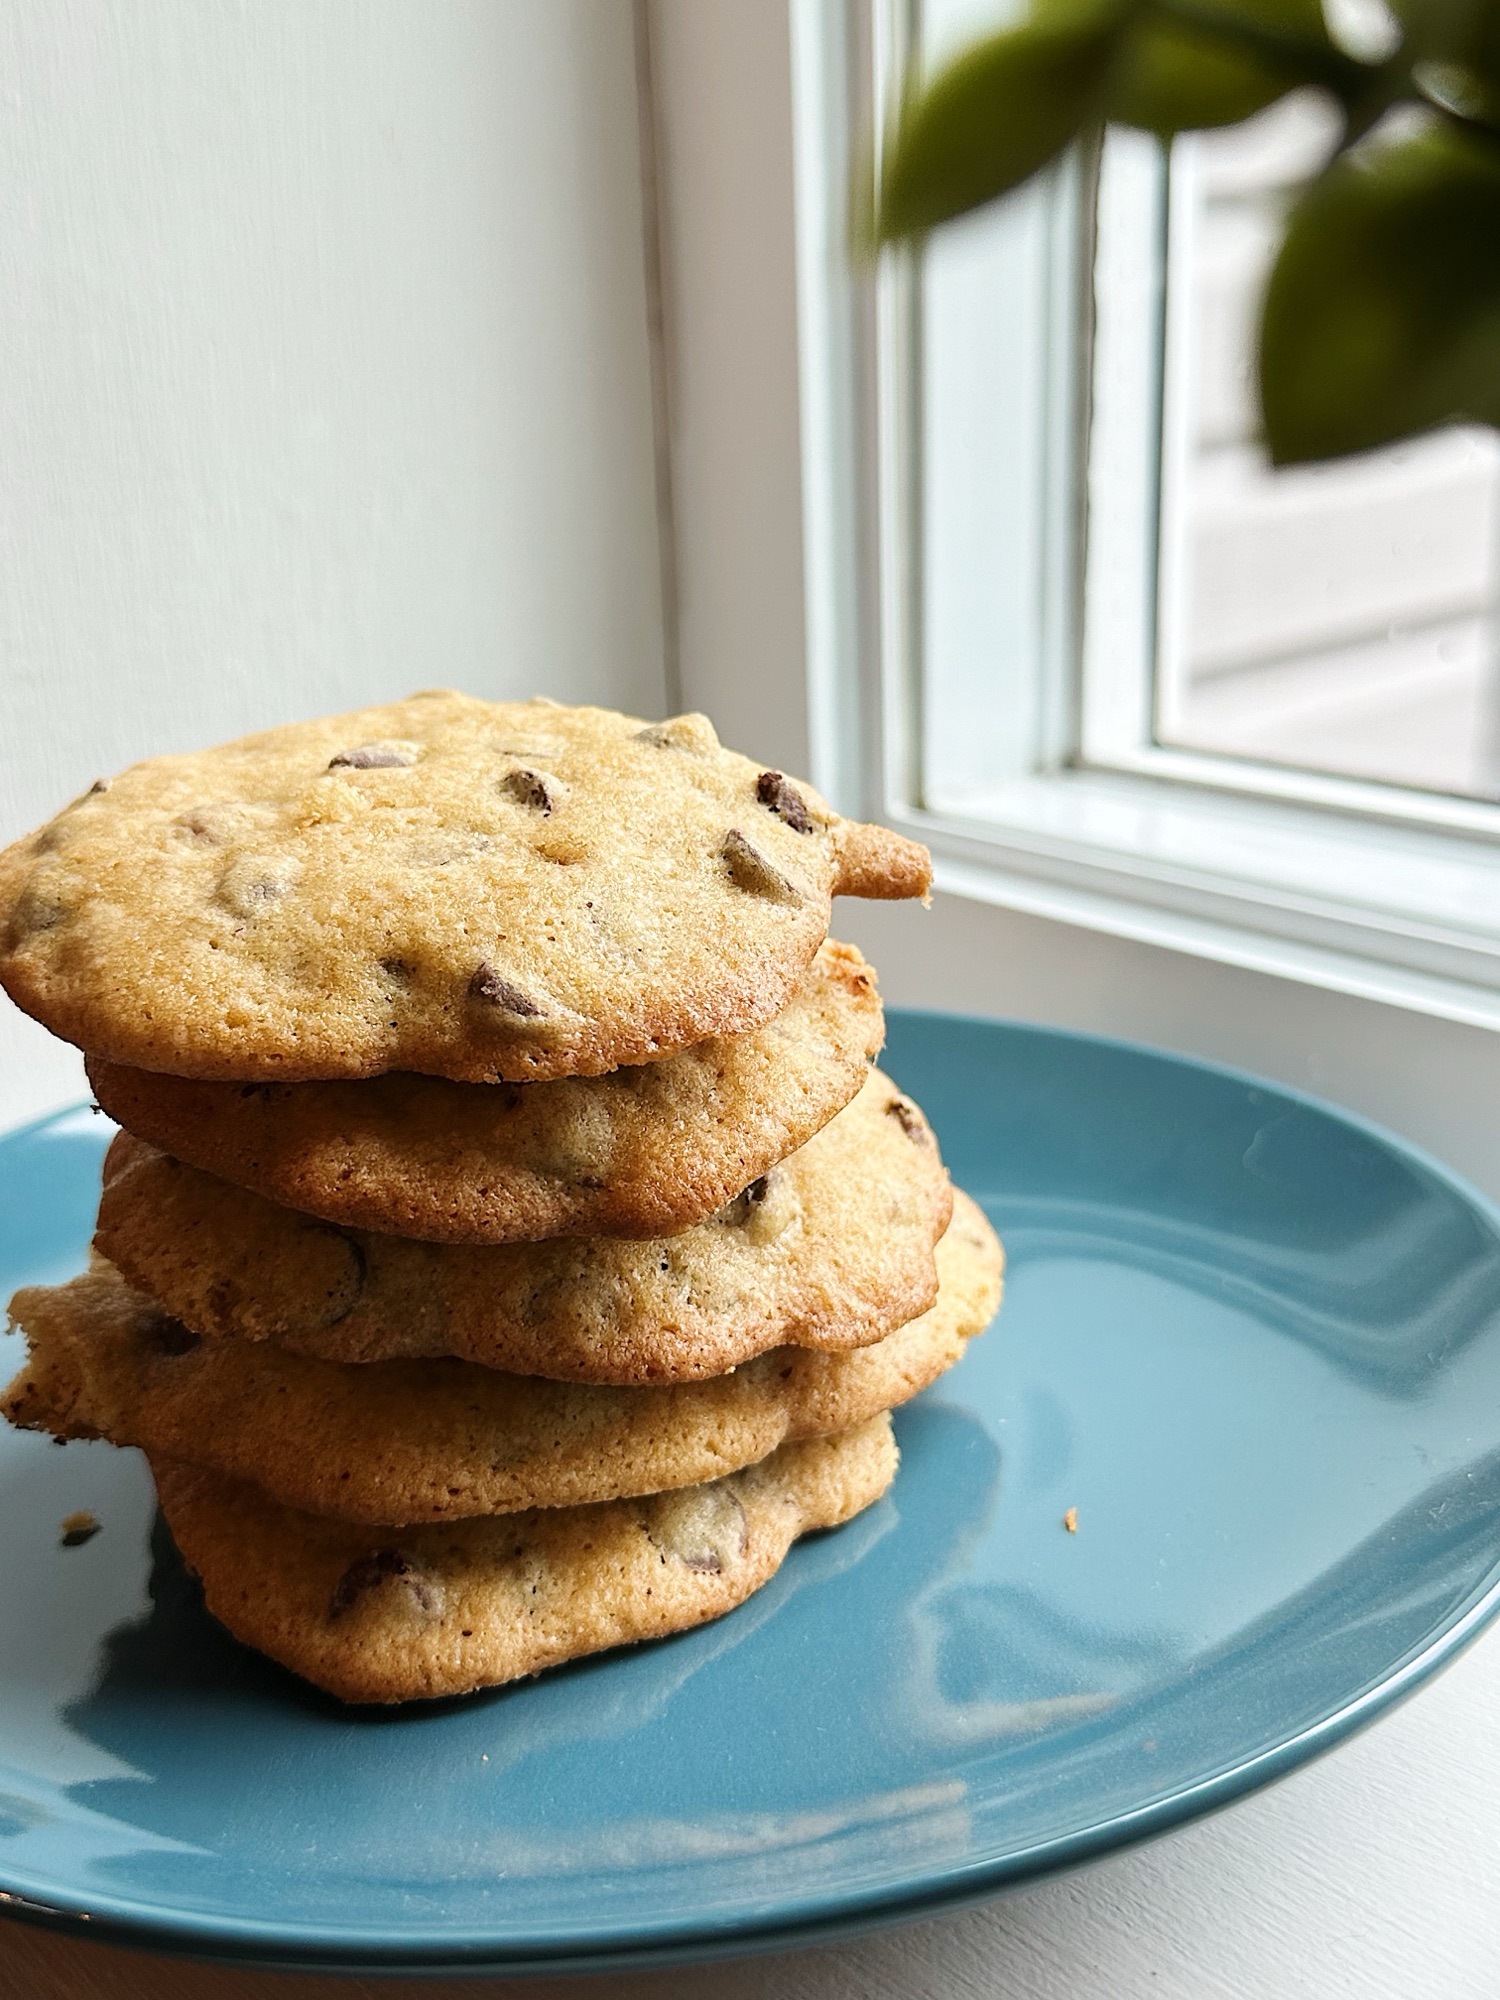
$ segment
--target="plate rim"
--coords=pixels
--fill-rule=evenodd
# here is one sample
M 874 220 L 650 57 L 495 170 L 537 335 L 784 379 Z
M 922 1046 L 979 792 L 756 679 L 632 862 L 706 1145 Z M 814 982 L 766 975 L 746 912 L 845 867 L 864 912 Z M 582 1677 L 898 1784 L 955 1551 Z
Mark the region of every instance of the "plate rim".
M 232 1918 L 172 1909 L 143 1898 L 116 1895 L 72 1898 L 0 1860 L 0 1914 L 50 1931 L 189 1959 L 287 1971 L 522 1976 L 659 1967 L 822 1945 L 978 1903 L 1056 1873 L 1072 1870 L 1194 1822 L 1298 1770 L 1406 1700 L 1459 1656 L 1500 1612 L 1499 1552 L 1483 1579 L 1418 1643 L 1352 1696 L 1290 1735 L 1185 1786 L 1020 1850 L 915 1872 L 900 1883 L 814 1892 L 761 1914 L 652 1923 L 648 1917 L 608 1931 L 406 1933 L 401 1941 L 379 1939 L 365 1926 Z M 1353 1130 L 1434 1177 L 1479 1215 L 1500 1242 L 1500 1206 L 1460 1173 L 1417 1144 L 1362 1115 L 1293 1085 L 1230 1065 L 1121 1037 L 997 1016 L 892 1006 L 887 1019 L 945 1027 L 1001 1030 L 1139 1057 L 1271 1093 Z M 94 1107 L 82 1099 L 0 1131 L 0 1143 L 32 1136 Z

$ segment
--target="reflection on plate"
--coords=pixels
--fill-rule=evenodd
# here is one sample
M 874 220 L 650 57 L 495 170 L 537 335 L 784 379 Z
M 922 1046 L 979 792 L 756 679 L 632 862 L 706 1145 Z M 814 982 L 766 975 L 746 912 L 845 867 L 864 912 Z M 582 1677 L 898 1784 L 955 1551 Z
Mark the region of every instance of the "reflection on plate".
M 718 1625 L 465 1701 L 379 1714 L 348 1713 L 233 1642 L 208 1620 L 155 1513 L 135 1454 L 1 1437 L 0 1888 L 16 1911 L 101 1933 L 279 1964 L 543 1967 L 700 1955 L 932 1909 L 1098 1852 L 1222 1803 L 1334 1741 L 1440 1664 L 1489 1612 L 1500 1544 L 1500 1220 L 1478 1197 L 1396 1142 L 1272 1086 L 1116 1044 L 988 1023 L 896 1014 L 885 1064 L 928 1109 L 956 1178 L 984 1202 L 1008 1244 L 1008 1297 L 1000 1320 L 953 1374 L 897 1418 L 904 1468 L 890 1497 L 847 1529 L 801 1544 L 767 1590 Z M 0 1141 L 0 1283 L 58 1278 L 83 1260 L 106 1127 L 71 1113 Z M 85 1546 L 61 1550 L 57 1523 L 85 1507 L 105 1524 Z

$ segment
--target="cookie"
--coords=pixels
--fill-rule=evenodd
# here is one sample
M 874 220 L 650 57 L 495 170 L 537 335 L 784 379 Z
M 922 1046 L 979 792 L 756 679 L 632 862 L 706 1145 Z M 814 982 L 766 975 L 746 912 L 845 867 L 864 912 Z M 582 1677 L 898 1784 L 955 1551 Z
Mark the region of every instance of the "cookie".
M 90 1059 L 89 1074 L 99 1104 L 126 1129 L 185 1161 L 289 1206 L 331 1221 L 430 1241 L 498 1243 L 577 1233 L 644 1237 L 674 1233 L 706 1218 L 815 1133 L 856 1094 L 883 1039 L 883 1019 L 872 972 L 854 948 L 827 942 L 784 1012 L 744 1036 L 714 1038 L 651 1063 L 599 1076 L 533 1084 L 463 1084 L 401 1072 L 354 1082 L 248 1085 L 183 1079 Z
M 948 1224 L 953 1194 L 921 1111 L 877 1070 L 846 1110 L 710 1220 L 672 1237 L 651 1239 L 563 1238 L 517 1245 L 437 1245 L 344 1228 L 299 1215 L 120 1134 L 107 1157 L 95 1246 L 127 1279 L 202 1336 L 262 1340 L 323 1359 L 357 1362 L 450 1355 L 522 1375 L 624 1386 L 717 1376 L 773 1346 L 838 1350 L 868 1345 L 931 1307 L 937 1293 L 933 1248 Z
M 208 1609 L 232 1634 L 346 1702 L 388 1703 L 469 1693 L 602 1650 L 691 1628 L 725 1614 L 770 1580 L 798 1536 L 844 1522 L 882 1496 L 894 1476 L 898 1458 L 887 1415 L 833 1437 L 786 1444 L 759 1464 L 712 1483 L 650 1497 L 388 1530 L 372 1529 L 282 1507 L 248 1485 L 164 1459 L 151 1464 L 163 1513 L 186 1563 L 201 1579 Z
M 958 1359 L 967 1340 L 987 1327 L 999 1303 L 1002 1253 L 981 1211 L 960 1192 L 951 1225 L 938 1248 L 939 1295 L 931 1310 L 868 1348 L 843 1354 L 779 1348 L 709 1381 L 652 1388 L 597 1387 L 510 1375 L 455 1360 L 388 1362 L 358 1367 L 295 1356 L 267 1343 L 203 1342 L 104 1265 L 66 1285 L 18 1292 L 10 1313 L 29 1338 L 29 1359 L 0 1403 L 11 1423 L 66 1439 L 102 1437 L 253 1483 L 285 1506 L 359 1522 L 392 1524 L 589 1503 L 703 1483 L 757 1461 L 788 1440 L 845 1430 L 916 1395 Z
M 595 1075 L 716 1036 L 745 1033 L 784 1008 L 826 936 L 831 895 L 925 896 L 931 874 L 926 850 L 890 832 L 841 819 L 809 788 L 722 748 L 705 718 L 689 715 L 655 726 L 603 709 L 486 701 L 438 691 L 391 705 L 272 730 L 205 753 L 154 758 L 99 786 L 0 856 L 0 985 L 54 1032 L 116 1063 L 201 1078 L 298 1081 L 410 1070 L 472 1082 Z

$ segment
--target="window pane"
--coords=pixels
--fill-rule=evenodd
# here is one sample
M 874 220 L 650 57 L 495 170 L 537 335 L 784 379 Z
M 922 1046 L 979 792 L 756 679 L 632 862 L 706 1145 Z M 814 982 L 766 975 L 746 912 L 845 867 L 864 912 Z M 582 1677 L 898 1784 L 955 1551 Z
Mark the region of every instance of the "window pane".
M 921 667 L 920 796 L 931 807 L 967 811 L 1002 780 L 1060 760 L 1070 747 L 1078 414 L 1082 388 L 1079 326 L 1086 267 L 1079 160 L 1071 153 L 1029 183 L 928 239 L 916 299 L 913 429 L 917 478 L 912 496 L 917 560 L 910 642 Z M 923 0 L 917 11 L 923 60 L 931 66 L 970 39 L 1025 11 L 1015 0 Z
M 1156 734 L 1160 742 L 1334 774 L 1483 798 L 1500 797 L 1500 716 L 1497 712 L 1496 615 L 1500 598 L 1500 439 L 1485 429 L 1450 429 L 1398 447 L 1325 466 L 1272 471 L 1255 441 L 1254 332 L 1258 299 L 1290 186 L 1320 159 L 1331 135 L 1328 111 L 1313 99 L 1290 101 L 1243 127 L 1179 141 L 1171 163 Z
M 1066 687 L 1072 632 L 1068 616 L 1075 443 L 1072 424 L 1079 252 L 1077 174 L 1070 161 L 933 241 L 924 255 L 918 349 L 920 481 L 920 655 L 923 671 L 923 797 L 959 809 L 1002 779 L 1047 762 L 1068 722 L 1052 698 Z M 996 465 L 1006 468 L 1003 480 L 987 476 Z

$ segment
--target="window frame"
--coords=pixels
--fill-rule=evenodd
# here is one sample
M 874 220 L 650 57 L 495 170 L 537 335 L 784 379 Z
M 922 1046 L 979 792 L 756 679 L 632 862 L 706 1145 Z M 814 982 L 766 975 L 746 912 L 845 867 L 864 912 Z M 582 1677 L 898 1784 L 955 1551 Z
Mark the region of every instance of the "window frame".
M 1045 193 L 1079 245 L 1078 275 L 1025 306 L 1049 317 L 1054 358 L 1047 443 L 1052 651 L 1029 671 L 1030 744 L 1001 749 L 993 785 L 946 790 L 927 756 L 936 673 L 924 662 L 923 467 L 941 447 L 920 387 L 926 277 L 910 253 L 887 255 L 873 274 L 848 272 L 844 204 L 860 135 L 881 128 L 876 79 L 899 75 L 917 26 L 910 0 L 795 0 L 792 21 L 808 658 L 814 778 L 843 809 L 885 819 L 932 846 L 938 886 L 993 904 L 1483 1027 L 1500 1027 L 1500 807 L 1165 747 L 1152 741 L 1157 495 L 1160 472 L 1164 162 L 1151 139 L 1111 132 L 1099 155 L 1074 158 Z M 996 703 L 995 647 L 983 631 L 952 672 L 971 675 L 976 711 Z M 967 502 L 998 517 L 999 464 L 977 477 Z M 972 264 L 985 258 L 983 218 L 956 226 Z M 982 311 L 972 312 L 969 339 L 989 338 Z

